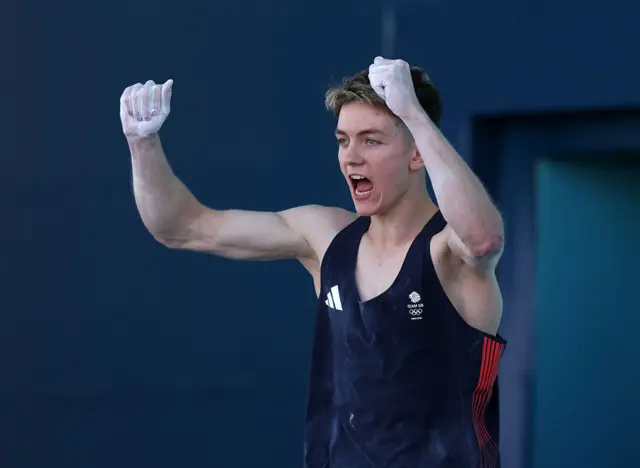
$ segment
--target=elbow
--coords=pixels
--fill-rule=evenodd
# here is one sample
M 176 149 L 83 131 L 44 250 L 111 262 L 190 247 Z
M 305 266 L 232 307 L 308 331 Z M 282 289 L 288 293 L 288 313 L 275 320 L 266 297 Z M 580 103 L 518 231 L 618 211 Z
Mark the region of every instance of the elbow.
M 492 222 L 480 224 L 475 231 L 475 235 L 467 237 L 469 242 L 465 244 L 472 257 L 479 260 L 495 258 L 500 256 L 504 247 L 504 226 L 501 218 L 499 217 Z
M 492 221 L 485 224 L 484 229 L 482 229 L 482 235 L 478 237 L 477 241 L 471 250 L 473 255 L 478 258 L 493 258 L 500 255 L 502 253 L 504 246 L 504 225 L 501 216 L 498 214 Z
M 162 245 L 170 249 L 184 249 L 184 243 L 176 239 L 165 236 L 160 236 L 152 234 L 155 240 Z
M 148 227 L 148 231 L 156 242 L 168 248 L 173 249 L 179 248 L 178 243 L 174 237 L 169 235 L 165 232 L 156 229 L 152 229 Z
M 154 222 L 145 222 L 145 226 L 154 239 L 162 245 L 170 249 L 175 249 L 182 250 L 189 249 L 194 237 L 194 233 L 197 228 L 197 224 L 201 214 L 201 210 L 192 209 L 190 210 L 184 210 L 187 214 L 180 216 L 174 216 L 167 218 L 156 219 Z
M 490 233 L 486 235 L 478 242 L 474 242 L 469 248 L 471 255 L 477 262 L 481 263 L 488 259 L 493 259 L 500 256 L 504 247 L 504 234 L 501 232 L 496 232 L 494 233 Z
M 162 230 L 150 231 L 155 240 L 167 248 L 175 250 L 189 250 L 192 248 L 194 239 L 193 240 L 192 231 L 187 224 L 186 226 L 178 228 L 178 227 L 168 230 Z
M 476 257 L 485 257 L 492 256 L 501 252 L 502 252 L 504 245 L 504 241 L 503 236 L 498 236 L 488 239 L 474 248 L 472 252 Z
M 170 249 L 184 249 L 186 244 L 185 236 L 178 235 L 175 230 L 163 229 L 156 227 L 151 226 L 147 226 L 148 231 L 155 240 L 162 245 Z
M 500 218 L 498 222 L 488 223 L 479 223 L 474 226 L 468 226 L 469 230 L 465 233 L 461 228 L 462 235 L 457 234 L 453 228 L 450 232 L 454 235 L 449 237 L 449 244 L 452 250 L 457 253 L 466 263 L 472 266 L 483 270 L 490 269 L 496 265 L 503 251 L 505 240 L 503 225 Z

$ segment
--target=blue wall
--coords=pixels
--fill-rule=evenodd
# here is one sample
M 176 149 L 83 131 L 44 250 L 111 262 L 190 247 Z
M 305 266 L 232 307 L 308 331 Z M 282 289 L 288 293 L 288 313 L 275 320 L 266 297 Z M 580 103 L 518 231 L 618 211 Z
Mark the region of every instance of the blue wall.
M 640 454 L 637 443 L 640 432 L 640 409 L 637 404 L 640 387 L 640 377 L 636 371 L 640 357 L 636 337 L 640 322 L 637 305 L 637 285 L 640 279 L 636 266 L 640 260 L 640 251 L 635 247 L 640 236 L 640 221 L 637 216 L 640 205 L 640 152 L 626 157 L 635 164 L 616 162 L 612 154 L 599 154 L 595 160 L 585 161 L 585 157 L 561 161 L 541 160 L 536 171 L 539 183 L 538 210 L 538 238 L 535 337 L 535 467 L 564 466 L 614 466 L 620 468 L 640 467 Z
M 308 202 L 349 206 L 348 196 L 337 170 L 331 118 L 321 106 L 327 83 L 367 66 L 380 49 L 380 5 L 362 1 L 196 2 L 49 2 L 30 0 L 19 5 L 15 46 L 17 75 L 8 102 L 17 106 L 7 126 L 18 124 L 3 159 L 8 169 L 2 173 L 2 271 L 4 287 L 0 300 L 0 414 L 0 465 L 61 467 L 154 466 L 255 466 L 257 460 L 272 459 L 280 466 L 299 466 L 302 417 L 314 300 L 311 282 L 296 263 L 247 264 L 170 251 L 156 244 L 143 228 L 133 204 L 127 149 L 119 127 L 118 99 L 123 88 L 135 81 L 175 79 L 174 104 L 162 137 L 175 170 L 202 201 L 219 208 L 279 209 Z M 474 154 L 471 121 L 476 116 L 540 110 L 620 106 L 640 103 L 640 72 L 635 59 L 640 38 L 637 22 L 640 6 L 619 0 L 606 3 L 473 1 L 453 2 L 397 2 L 399 27 L 396 54 L 426 67 L 442 91 L 445 104 L 444 131 L 465 155 Z M 527 355 L 519 347 L 518 309 L 505 311 L 505 334 L 511 343 L 506 357 Z M 504 448 L 507 468 L 520 466 L 524 450 L 517 439 Z M 510 432 L 523 439 L 523 418 L 512 421 Z M 506 368 L 516 369 L 523 365 L 515 359 Z M 314 173 L 313 184 L 300 174 Z

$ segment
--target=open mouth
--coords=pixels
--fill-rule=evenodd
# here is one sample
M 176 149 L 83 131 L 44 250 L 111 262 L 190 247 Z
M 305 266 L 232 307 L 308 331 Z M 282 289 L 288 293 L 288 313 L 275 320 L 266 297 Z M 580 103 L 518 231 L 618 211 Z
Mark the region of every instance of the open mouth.
M 358 174 L 350 174 L 349 178 L 354 192 L 357 197 L 364 197 L 368 195 L 372 192 L 373 188 L 373 183 L 367 178 L 362 175 Z

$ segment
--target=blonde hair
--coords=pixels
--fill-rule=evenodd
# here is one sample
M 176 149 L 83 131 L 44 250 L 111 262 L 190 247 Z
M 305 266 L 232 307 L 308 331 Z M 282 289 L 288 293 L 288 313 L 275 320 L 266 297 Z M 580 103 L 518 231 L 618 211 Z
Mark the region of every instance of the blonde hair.
M 385 101 L 372 89 L 368 76 L 368 70 L 363 70 L 355 75 L 344 78 L 340 85 L 332 86 L 325 95 L 325 107 L 337 117 L 342 107 L 348 102 L 363 102 L 389 111 Z M 411 67 L 411 77 L 418 100 L 422 107 L 433 122 L 439 126 L 442 112 L 442 106 L 439 93 L 423 69 L 416 67 Z

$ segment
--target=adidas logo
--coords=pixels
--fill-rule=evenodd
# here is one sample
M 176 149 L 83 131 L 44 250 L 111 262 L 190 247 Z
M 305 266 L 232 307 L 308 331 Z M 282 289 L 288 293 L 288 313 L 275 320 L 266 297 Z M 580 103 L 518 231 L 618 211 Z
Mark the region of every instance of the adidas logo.
M 325 304 L 331 308 L 337 310 L 342 311 L 342 305 L 341 300 L 339 294 L 338 285 L 332 287 L 330 291 L 327 295 L 327 299 L 325 300 Z

